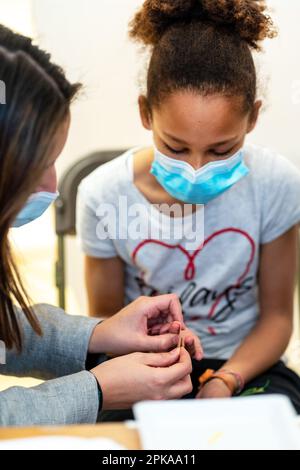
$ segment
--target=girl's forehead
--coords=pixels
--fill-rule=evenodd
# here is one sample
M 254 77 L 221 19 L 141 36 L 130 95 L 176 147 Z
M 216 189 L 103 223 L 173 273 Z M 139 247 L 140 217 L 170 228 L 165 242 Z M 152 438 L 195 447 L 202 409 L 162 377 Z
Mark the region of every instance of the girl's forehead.
M 244 112 L 244 98 L 237 96 L 227 96 L 219 94 L 203 95 L 195 92 L 185 91 L 177 91 L 179 92 L 172 93 L 165 97 L 160 106 L 153 110 L 157 112 L 162 116 L 172 113 L 176 113 L 176 115 L 199 117 L 200 118 L 210 117 L 212 115 L 221 117 L 226 116 L 228 119 L 228 114 L 240 117 Z
M 243 132 L 248 123 L 248 114 L 244 112 L 242 99 L 237 97 L 228 97 L 219 95 L 203 96 L 192 93 L 179 92 L 172 94 L 163 101 L 159 107 L 153 110 L 153 121 L 154 125 L 162 129 L 167 133 L 178 136 L 182 135 L 182 141 L 184 136 L 193 135 L 193 133 L 216 136 L 223 135 L 227 138 Z

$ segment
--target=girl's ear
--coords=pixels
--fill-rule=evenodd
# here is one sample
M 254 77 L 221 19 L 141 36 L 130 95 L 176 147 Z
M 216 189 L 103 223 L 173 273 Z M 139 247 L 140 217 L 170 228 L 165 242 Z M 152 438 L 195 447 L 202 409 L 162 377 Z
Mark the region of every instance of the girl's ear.
M 139 108 L 140 115 L 143 127 L 147 130 L 152 130 L 152 122 L 151 113 L 147 99 L 145 96 L 140 96 L 138 100 Z
M 254 105 L 253 109 L 250 115 L 248 129 L 247 128 L 247 133 L 249 133 L 253 131 L 257 123 L 257 122 L 262 105 L 262 101 L 261 100 L 257 100 Z

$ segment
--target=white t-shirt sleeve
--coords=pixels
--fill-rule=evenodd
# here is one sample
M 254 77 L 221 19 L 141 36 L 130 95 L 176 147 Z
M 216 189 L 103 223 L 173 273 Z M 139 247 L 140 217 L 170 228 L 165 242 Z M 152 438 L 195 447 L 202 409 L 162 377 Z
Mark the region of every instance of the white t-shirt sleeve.
M 77 234 L 82 251 L 88 256 L 96 258 L 112 258 L 118 256 L 116 249 L 113 242 L 108 235 L 105 237 L 107 230 L 103 221 L 97 214 L 97 208 L 101 203 L 100 199 L 96 201 L 91 191 L 85 187 L 89 184 L 84 180 L 79 188 L 77 198 Z
M 269 243 L 282 235 L 292 227 L 300 222 L 300 172 L 291 162 L 283 157 L 276 155 L 270 160 L 265 168 L 265 172 L 263 181 L 262 196 L 262 217 L 261 244 Z

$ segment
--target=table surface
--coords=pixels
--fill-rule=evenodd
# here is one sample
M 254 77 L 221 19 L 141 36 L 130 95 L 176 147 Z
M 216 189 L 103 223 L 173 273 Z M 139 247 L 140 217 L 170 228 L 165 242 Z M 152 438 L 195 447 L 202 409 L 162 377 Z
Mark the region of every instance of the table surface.
M 0 428 L 0 440 L 15 439 L 28 438 L 46 436 L 72 436 L 86 438 L 106 438 L 111 439 L 129 450 L 141 450 L 142 448 L 138 432 L 136 429 L 129 427 L 125 424 L 106 423 L 108 424 L 87 425 L 59 427 L 43 427 L 21 428 Z M 300 430 L 300 417 L 298 417 L 297 421 Z
M 0 440 L 15 439 L 48 436 L 71 436 L 87 438 L 108 438 L 113 440 L 124 447 L 129 450 L 141 450 L 141 444 L 137 430 L 129 428 L 124 424 L 119 424 L 109 423 L 107 424 L 71 426 L 63 427 L 45 427 L 23 428 L 0 428 Z

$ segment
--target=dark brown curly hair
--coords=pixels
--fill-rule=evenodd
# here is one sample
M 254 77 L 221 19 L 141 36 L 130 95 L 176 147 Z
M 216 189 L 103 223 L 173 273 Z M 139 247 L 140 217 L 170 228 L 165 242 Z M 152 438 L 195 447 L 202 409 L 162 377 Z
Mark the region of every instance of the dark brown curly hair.
M 146 0 L 141 8 L 130 23 L 130 37 L 153 49 L 148 72 L 147 87 L 147 97 L 149 106 L 158 106 L 166 95 L 177 90 L 189 90 L 206 95 L 218 93 L 227 96 L 238 96 L 244 98 L 245 112 L 253 109 L 257 91 L 257 80 L 255 67 L 251 50 L 261 50 L 261 41 L 276 36 L 276 30 L 271 18 L 266 12 L 266 2 L 262 0 Z

